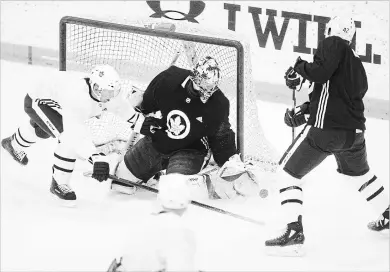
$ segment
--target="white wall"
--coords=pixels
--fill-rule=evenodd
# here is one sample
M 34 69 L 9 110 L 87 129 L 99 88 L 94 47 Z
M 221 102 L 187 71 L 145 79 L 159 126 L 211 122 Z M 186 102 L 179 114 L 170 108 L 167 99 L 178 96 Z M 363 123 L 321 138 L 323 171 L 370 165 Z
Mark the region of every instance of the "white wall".
M 361 26 L 357 32 L 357 54 L 366 55 L 366 44 L 372 44 L 372 54 L 381 55 L 381 64 L 365 63 L 366 70 L 369 77 L 369 83 L 370 89 L 366 97 L 389 100 L 389 57 L 388 53 L 389 29 L 389 2 L 375 1 L 370 2 L 362 1 L 356 2 L 348 1 L 344 2 L 308 1 L 295 2 L 259 1 L 207 1 L 204 11 L 196 19 L 202 25 L 228 29 L 228 10 L 224 8 L 226 4 L 237 5 L 241 8 L 236 14 L 236 31 L 247 38 L 251 43 L 254 77 L 260 81 L 266 81 L 270 83 L 283 84 L 283 76 L 286 68 L 294 63 L 297 56 L 310 60 L 312 55 L 293 52 L 293 46 L 298 44 L 298 20 L 291 19 L 288 25 L 281 50 L 276 50 L 270 35 L 265 48 L 259 46 L 252 15 L 247 9 L 262 8 L 262 13 L 259 18 L 263 30 L 267 23 L 266 9 L 276 10 L 275 22 L 279 33 L 283 24 L 282 11 L 302 13 L 311 15 L 331 17 L 341 10 L 350 10 L 356 21 L 361 21 Z M 1 1 L 1 42 L 12 43 L 47 48 L 58 50 L 58 21 L 65 15 L 93 18 L 107 21 L 125 23 L 139 19 L 148 19 L 153 12 L 145 1 L 117 1 L 113 2 L 99 1 L 30 1 L 26 2 L 16 1 Z M 306 47 L 315 48 L 317 43 L 317 23 L 308 21 L 306 35 Z M 176 10 L 187 13 L 189 9 L 189 2 L 183 1 L 166 1 L 161 3 L 161 10 Z M 180 18 L 179 14 L 170 13 L 169 16 Z

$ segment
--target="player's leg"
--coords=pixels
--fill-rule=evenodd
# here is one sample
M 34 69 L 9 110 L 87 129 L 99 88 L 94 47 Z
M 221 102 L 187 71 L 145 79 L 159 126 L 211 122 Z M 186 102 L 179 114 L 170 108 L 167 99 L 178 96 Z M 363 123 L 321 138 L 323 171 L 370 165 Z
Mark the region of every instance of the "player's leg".
M 120 162 L 115 173 L 117 177 L 129 180 L 135 182 L 145 182 L 147 181 L 164 168 L 163 163 L 163 157 L 153 146 L 150 137 L 144 137 L 137 142 L 134 147 L 127 151 L 124 157 L 123 161 Z M 113 180 L 111 185 L 111 189 L 122 193 L 129 194 L 134 194 L 136 190 L 135 186 L 128 185 L 126 186 L 117 182 Z
M 75 152 L 74 146 L 74 142 L 69 135 L 68 136 L 65 131 L 61 136 L 60 141 L 54 153 L 54 162 L 52 168 L 52 181 L 50 189 L 50 192 L 56 196 L 65 206 L 73 207 L 75 205 L 76 197 L 75 193 L 70 186 L 70 182 L 73 171 L 74 170 L 77 156 Z
M 389 234 L 389 197 L 384 189 L 383 184 L 379 178 L 371 171 L 367 161 L 367 155 L 365 141 L 364 132 L 356 133 L 352 131 L 348 133 L 349 145 L 345 150 L 335 153 L 335 155 L 338 167 L 337 171 L 345 176 L 361 194 L 361 195 L 371 207 L 374 213 L 379 216 L 377 220 L 369 223 L 368 228 L 374 231 L 381 232 Z
M 302 217 L 303 213 L 303 189 L 302 178 L 320 164 L 331 153 L 326 151 L 332 143 L 332 138 L 328 133 L 316 128 L 306 126 L 282 157 L 280 161 L 280 168 L 278 173 L 279 181 L 278 186 L 282 217 L 282 224 L 288 224 L 283 232 L 275 238 L 265 241 L 267 253 L 271 255 L 300 256 L 304 254 L 303 246 L 305 238 L 303 231 Z
M 24 110 L 30 118 L 30 123 L 20 126 L 13 135 L 2 140 L 2 147 L 7 150 L 16 161 L 25 166 L 28 162 L 27 155 L 25 149 L 29 147 L 41 139 L 46 139 L 54 135 L 42 119 L 44 119 L 51 124 L 56 131 L 62 132 L 62 116 L 48 104 L 42 103 L 38 101 L 33 101 L 29 95 L 26 95 L 24 102 Z

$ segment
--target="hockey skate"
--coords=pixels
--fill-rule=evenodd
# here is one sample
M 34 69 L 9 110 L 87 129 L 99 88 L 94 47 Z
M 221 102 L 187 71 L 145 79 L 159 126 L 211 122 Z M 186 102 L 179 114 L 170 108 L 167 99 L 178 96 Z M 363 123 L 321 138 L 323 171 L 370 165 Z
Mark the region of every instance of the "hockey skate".
M 371 230 L 371 231 L 376 232 L 388 237 L 389 235 L 389 208 L 387 208 L 383 214 L 375 221 L 370 222 L 367 227 Z
M 24 166 L 28 164 L 28 160 L 27 155 L 22 149 L 18 150 L 16 149 L 12 146 L 12 142 L 14 135 L 11 136 L 6 138 L 4 138 L 1 142 L 1 144 L 4 149 L 12 156 L 15 161 Z
M 112 261 L 107 271 L 108 272 L 119 272 L 118 269 L 121 266 L 122 256 L 119 261 L 119 262 L 115 259 Z
M 69 207 L 74 207 L 76 204 L 76 195 L 74 191 L 68 185 L 64 184 L 60 184 L 59 186 L 54 178 L 52 178 L 52 184 L 51 182 L 50 192 L 56 196 L 61 202 L 64 206 Z
M 303 246 L 305 239 L 303 232 L 302 220 L 302 216 L 300 214 L 298 217 L 298 221 L 289 223 L 284 231 L 284 233 L 278 237 L 265 242 L 266 250 L 267 255 L 283 256 L 287 256 L 294 257 L 303 256 L 304 254 Z

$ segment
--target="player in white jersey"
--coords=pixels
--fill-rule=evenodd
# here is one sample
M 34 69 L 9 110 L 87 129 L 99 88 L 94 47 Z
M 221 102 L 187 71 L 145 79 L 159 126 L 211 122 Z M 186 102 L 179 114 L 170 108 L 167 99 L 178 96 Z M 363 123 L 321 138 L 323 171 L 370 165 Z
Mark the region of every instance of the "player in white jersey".
M 190 200 L 191 190 L 188 183 L 188 176 L 175 173 L 162 176 L 158 185 L 159 189 L 157 200 L 157 209 L 155 212 L 155 217 L 145 226 L 140 226 L 141 230 L 136 236 L 133 232 L 129 232 L 126 240 L 126 244 L 123 250 L 123 255 L 118 260 L 114 260 L 109 267 L 108 272 L 127 272 L 144 271 L 153 272 L 164 271 L 166 272 L 179 271 L 193 272 L 198 271 L 196 260 L 196 242 L 193 231 L 188 228 L 182 218 L 187 209 Z
M 107 65 L 98 65 L 92 69 L 90 74 L 84 77 L 70 72 L 58 72 L 49 75 L 51 79 L 40 82 L 29 90 L 24 101 L 24 108 L 30 119 L 29 124 L 20 126 L 12 136 L 2 140 L 2 146 L 17 161 L 23 165 L 27 165 L 28 161 L 26 151 L 28 147 L 42 139 L 46 139 L 51 137 L 58 138 L 58 145 L 54 153 L 54 163 L 52 169 L 53 173 L 50 191 L 59 198 L 70 204 L 76 200 L 76 195 L 69 185 L 71 175 L 75 166 L 76 159 L 87 159 L 105 148 L 97 149 L 91 131 L 88 127 L 86 122 L 92 118 L 98 119 L 110 112 L 123 119 L 130 136 L 134 123 L 127 123 L 126 120 L 137 115 L 130 101 L 130 91 L 121 87 L 121 80 L 115 69 Z M 106 160 L 103 156 L 93 156 L 93 161 Z M 112 137 L 115 138 L 115 132 Z

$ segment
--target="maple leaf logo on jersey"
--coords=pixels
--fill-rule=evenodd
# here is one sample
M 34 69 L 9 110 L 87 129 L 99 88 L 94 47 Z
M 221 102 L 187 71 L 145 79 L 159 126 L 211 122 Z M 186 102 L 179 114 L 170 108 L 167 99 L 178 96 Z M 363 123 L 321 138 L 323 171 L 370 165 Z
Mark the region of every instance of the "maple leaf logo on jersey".
M 104 71 L 100 71 L 99 74 L 100 77 L 103 77 L 104 75 Z
M 185 113 L 179 110 L 173 110 L 167 114 L 167 125 L 168 129 L 166 131 L 168 136 L 173 139 L 183 139 L 189 134 L 190 128 L 190 123 L 189 119 Z
M 177 118 L 173 118 L 169 120 L 170 125 L 169 127 L 169 131 L 175 135 L 177 136 L 178 135 L 184 130 L 185 126 L 181 124 L 181 120 L 180 116 L 175 117 Z

